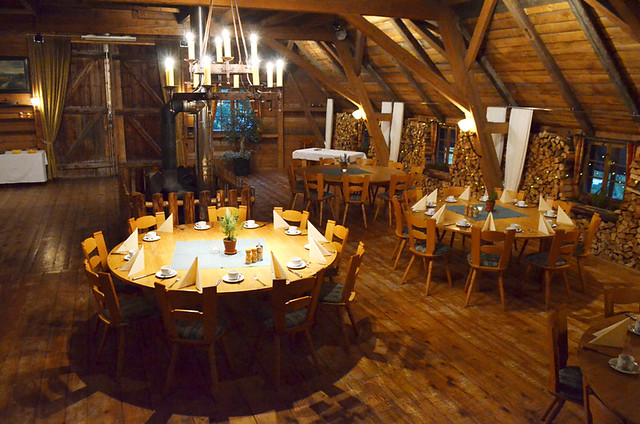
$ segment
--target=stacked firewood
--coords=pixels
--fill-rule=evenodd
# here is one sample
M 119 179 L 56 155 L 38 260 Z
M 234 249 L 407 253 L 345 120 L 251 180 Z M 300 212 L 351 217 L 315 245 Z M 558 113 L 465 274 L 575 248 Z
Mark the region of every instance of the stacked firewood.
M 352 114 L 348 113 L 337 113 L 335 117 L 334 130 L 332 144 L 332 149 L 356 151 L 360 150 L 362 143 L 362 133 L 361 128 L 362 122 L 353 118 Z
M 432 136 L 431 130 L 432 126 L 431 122 L 427 122 L 414 120 L 407 120 L 404 126 L 400 146 L 398 161 L 404 163 L 407 170 L 412 166 L 425 166 L 426 157 L 433 155 Z
M 526 193 L 526 203 L 534 203 L 538 201 L 541 194 L 544 198 L 562 199 L 570 196 L 572 191 L 572 177 L 574 159 L 572 142 L 569 138 L 549 133 L 545 131 L 532 137 L 529 143 L 523 174 L 523 178 L 520 189 Z
M 473 146 L 477 145 L 477 135 L 472 133 L 467 133 L 461 132 L 454 147 L 452 164 L 448 167 L 451 178 L 451 186 L 460 187 L 471 187 L 471 195 L 475 197 L 483 196 L 485 189 L 481 172 L 479 158 Z

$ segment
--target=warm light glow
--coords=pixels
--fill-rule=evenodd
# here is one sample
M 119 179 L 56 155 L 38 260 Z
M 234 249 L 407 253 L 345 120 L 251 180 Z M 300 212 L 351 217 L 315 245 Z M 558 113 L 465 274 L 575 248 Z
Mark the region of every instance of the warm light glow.
M 165 84 L 168 86 L 174 86 L 174 64 L 175 66 L 174 59 L 171 57 L 166 57 L 164 61 L 165 71 Z
M 274 65 L 272 62 L 268 62 L 266 66 L 267 76 L 267 86 L 268 88 L 272 88 L 274 83 Z
M 474 119 L 471 117 L 466 117 L 466 118 L 459 121 L 458 124 L 459 127 L 462 132 L 477 132 L 476 127 Z
M 365 116 L 365 112 L 361 109 L 356 109 L 352 114 L 353 118 L 357 120 L 364 119 L 366 115 Z
M 202 57 L 203 69 L 203 85 L 208 86 L 212 85 L 211 76 L 211 59 L 210 57 L 206 55 Z
M 283 85 L 283 77 L 284 61 L 280 59 L 279 58 L 276 62 L 276 86 L 278 87 L 282 87 Z
M 165 70 L 173 69 L 175 64 L 175 62 L 173 58 L 171 57 L 166 57 L 164 61 Z
M 224 29 L 222 32 L 222 36 L 224 49 L 224 56 L 227 57 L 231 57 L 231 44 L 230 33 L 228 29 Z
M 32 106 L 36 108 L 40 106 L 40 99 L 37 97 L 32 97 L 30 100 Z
M 195 59 L 195 37 L 193 33 L 189 32 L 187 32 L 185 36 L 186 40 L 187 40 L 188 54 L 188 58 L 192 60 Z
M 257 47 L 258 37 L 256 33 L 250 35 L 250 41 L 251 57 L 253 57 L 258 56 L 258 51 Z
M 255 86 L 260 85 L 259 67 L 260 59 L 257 57 L 252 57 L 251 61 L 252 69 L 252 84 Z
M 220 63 L 222 62 L 223 52 L 223 41 L 221 37 L 217 36 L 215 38 L 216 58 L 216 62 Z

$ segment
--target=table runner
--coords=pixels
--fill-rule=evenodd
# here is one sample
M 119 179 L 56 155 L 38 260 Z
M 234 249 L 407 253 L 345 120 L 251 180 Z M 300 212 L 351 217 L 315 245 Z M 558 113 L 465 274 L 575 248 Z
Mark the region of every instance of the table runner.
M 329 167 L 323 167 L 318 171 L 321 173 L 332 176 L 338 176 L 344 173 L 341 168 Z M 359 168 L 353 167 L 349 167 L 344 174 L 351 175 L 356 175 L 371 174 L 371 172 Z
M 530 215 L 508 208 L 495 205 L 493 212 L 493 216 L 494 220 L 501 219 L 505 219 L 525 217 Z M 486 220 L 488 216 L 488 212 L 484 211 L 485 203 L 472 204 L 476 208 L 480 206 L 484 208 L 477 217 L 473 217 L 469 216 L 465 218 L 475 221 L 482 221 Z M 447 209 L 455 213 L 459 214 L 464 215 L 466 205 L 447 205 Z
M 334 158 L 336 159 L 346 154 L 349 158 L 349 161 L 353 163 L 359 158 L 366 159 L 366 154 L 362 152 L 319 148 L 309 148 L 305 149 L 299 149 L 292 152 L 292 159 L 303 159 L 307 160 L 318 161 L 322 158 Z
M 269 266 L 271 263 L 271 255 L 268 249 L 264 238 L 254 238 L 252 239 L 237 239 L 236 248 L 238 252 L 234 255 L 228 255 L 224 254 L 224 244 L 221 239 L 215 240 L 181 241 L 177 242 L 171 264 L 171 269 L 182 270 L 188 270 L 196 257 L 198 257 L 198 265 L 201 269 L 224 268 L 236 268 L 254 266 Z M 255 247 L 259 242 L 263 247 L 263 260 L 250 264 L 245 264 L 245 249 Z M 220 253 L 215 254 L 211 251 L 214 246 L 218 247 Z

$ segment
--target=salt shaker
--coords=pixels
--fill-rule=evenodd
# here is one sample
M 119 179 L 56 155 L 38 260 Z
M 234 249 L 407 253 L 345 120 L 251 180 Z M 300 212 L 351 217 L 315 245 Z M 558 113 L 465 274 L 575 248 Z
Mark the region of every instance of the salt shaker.
M 262 261 L 263 259 L 264 248 L 263 247 L 260 243 L 258 243 L 257 248 L 258 257 L 258 261 Z
M 258 261 L 258 257 L 257 248 L 252 248 L 251 251 L 252 252 L 251 255 L 251 262 L 254 263 Z
M 252 249 L 248 249 L 244 250 L 246 251 L 245 263 L 247 264 L 251 264 L 253 262 L 252 259 Z

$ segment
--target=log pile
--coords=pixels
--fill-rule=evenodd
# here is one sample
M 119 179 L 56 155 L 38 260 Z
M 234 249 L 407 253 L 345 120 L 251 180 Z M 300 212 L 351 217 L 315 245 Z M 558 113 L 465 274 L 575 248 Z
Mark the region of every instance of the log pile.
M 572 191 L 573 153 L 573 145 L 571 139 L 545 131 L 533 136 L 529 143 L 523 174 L 521 189 L 526 193 L 525 202 L 535 204 L 541 194 L 544 198 L 563 199 L 569 197 Z
M 349 113 L 336 113 L 335 122 L 332 144 L 333 149 L 343 150 L 358 151 L 360 150 L 362 143 L 362 130 L 361 132 L 362 121 L 357 120 Z
M 411 166 L 425 166 L 426 157 L 433 155 L 432 130 L 432 126 L 431 122 L 427 122 L 414 120 L 406 120 L 401 139 L 398 161 L 404 163 L 406 169 L 410 169 Z
M 485 189 L 478 156 L 472 147 L 472 143 L 477 146 L 477 135 L 472 133 L 465 133 L 461 132 L 454 147 L 453 158 L 452 163 L 449 168 L 449 172 L 451 177 L 451 186 L 458 187 L 471 187 L 471 195 L 475 197 L 483 196 Z

